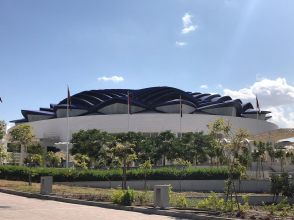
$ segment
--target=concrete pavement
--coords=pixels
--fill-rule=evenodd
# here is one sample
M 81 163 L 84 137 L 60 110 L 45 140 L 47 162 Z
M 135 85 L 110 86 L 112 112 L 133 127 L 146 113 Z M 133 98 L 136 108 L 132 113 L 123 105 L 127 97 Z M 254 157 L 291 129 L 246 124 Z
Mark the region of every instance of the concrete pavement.
M 2 193 L 0 193 L 0 220 L 41 220 L 39 219 L 46 220 L 52 219 L 59 220 L 75 220 L 84 219 L 82 220 L 91 219 L 108 219 L 112 220 L 123 219 L 133 220 L 137 219 L 141 220 L 150 219 L 158 220 L 179 219 L 172 217 L 156 215 L 150 215 L 141 213 L 126 211 L 110 209 L 103 208 L 90 206 L 66 203 L 48 200 L 41 200 L 37 199 L 18 196 Z

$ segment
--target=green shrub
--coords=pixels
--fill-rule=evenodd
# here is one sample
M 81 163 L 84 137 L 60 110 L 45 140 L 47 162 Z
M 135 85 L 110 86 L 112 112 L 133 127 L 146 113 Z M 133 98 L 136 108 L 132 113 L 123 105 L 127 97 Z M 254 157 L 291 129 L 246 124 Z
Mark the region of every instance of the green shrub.
M 232 200 L 224 201 L 224 199 L 219 199 L 215 192 L 211 191 L 211 195 L 206 199 L 203 200 L 198 203 L 197 207 L 200 208 L 214 210 L 218 210 L 227 212 L 231 212 L 237 210 L 237 205 L 234 198 Z
M 121 187 L 118 187 L 117 190 L 118 190 L 117 192 L 113 190 L 113 195 L 111 197 L 111 201 L 116 204 L 121 204 L 122 198 L 124 194 L 124 193 Z
M 132 189 L 130 189 L 129 186 L 127 190 L 124 190 L 124 193 L 122 197 L 121 202 L 122 205 L 131 206 L 132 204 L 135 200 L 135 191 Z
M 172 188 L 171 184 L 167 185 L 169 186 L 169 200 L 170 202 L 172 197 L 173 191 L 172 190 L 173 186 Z
M 150 187 L 149 186 L 148 184 L 147 186 L 142 193 L 140 193 L 138 197 L 141 205 L 145 202 L 147 201 L 147 196 L 149 192 Z
M 135 192 L 134 190 L 129 188 L 129 186 L 127 190 L 122 190 L 122 188 L 121 187 L 117 187 L 118 191 L 113 191 L 113 194 L 111 198 L 111 201 L 116 204 L 124 205 L 128 206 L 132 205 L 132 204 L 135 200 Z
M 274 214 L 278 211 L 281 211 L 290 207 L 291 206 L 287 203 L 287 199 L 289 198 L 285 197 L 281 202 L 276 205 L 274 203 L 271 205 L 266 205 L 263 201 L 262 204 L 267 211 L 271 213 L 269 214 Z
M 186 199 L 184 196 L 180 196 L 177 200 L 176 203 L 177 207 L 183 208 L 187 208 L 188 206 Z
M 122 177 L 122 170 L 92 170 L 69 172 L 68 169 L 62 168 L 32 168 L 35 175 L 32 179 L 33 182 L 39 182 L 41 176 L 53 176 L 54 182 L 60 182 L 83 181 L 107 181 L 111 179 L 113 181 L 121 181 Z M 187 169 L 187 175 L 182 178 L 182 180 L 223 180 L 227 178 L 228 168 L 199 168 L 195 169 Z M 21 181 L 28 181 L 28 174 L 29 170 L 27 167 L 17 166 L 0 166 L 0 179 L 14 180 Z M 147 180 L 179 180 L 179 176 L 180 170 L 173 168 L 162 168 L 160 169 L 152 169 L 148 171 Z M 132 169 L 127 171 L 127 180 L 144 180 L 144 172 L 139 169 Z

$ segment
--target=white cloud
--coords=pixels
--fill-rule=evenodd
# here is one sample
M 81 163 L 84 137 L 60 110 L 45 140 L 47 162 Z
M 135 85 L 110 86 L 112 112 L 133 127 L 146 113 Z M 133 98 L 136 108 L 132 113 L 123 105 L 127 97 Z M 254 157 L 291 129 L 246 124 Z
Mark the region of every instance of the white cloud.
M 177 40 L 176 45 L 179 46 L 186 46 L 188 44 L 185 42 L 178 42 Z
M 224 95 L 228 95 L 234 98 L 239 98 L 245 101 L 251 101 L 255 99 L 255 94 L 257 95 L 259 102 L 260 106 L 266 107 L 270 107 L 274 106 L 274 107 L 286 105 L 294 104 L 294 86 L 288 85 L 285 78 L 279 78 L 275 80 L 263 79 L 259 82 L 254 83 L 253 85 L 248 88 L 244 88 L 238 91 L 233 91 L 228 89 L 224 89 Z
M 106 81 L 112 81 L 116 83 L 118 83 L 124 80 L 123 77 L 119 76 L 120 77 L 116 76 L 114 76 L 107 78 L 109 77 L 102 76 L 104 77 L 99 77 L 98 80 L 101 81 L 101 80 Z
M 266 109 L 272 112 L 272 118 L 268 121 L 270 121 L 278 125 L 279 127 L 284 128 L 294 128 L 294 114 L 292 113 L 291 112 L 287 118 L 285 115 L 285 113 L 283 108 L 281 107 L 269 107 Z
M 15 124 L 13 123 L 9 123 L 8 125 L 7 123 L 6 130 L 6 134 L 7 132 L 10 128 L 15 126 Z
M 200 88 L 208 89 L 207 88 L 209 87 L 206 85 L 201 85 Z
M 222 89 L 224 87 L 220 84 L 218 84 L 216 88 Z
M 184 34 L 188 33 L 195 30 L 198 26 L 196 25 L 194 26 L 190 26 L 186 28 L 183 29 L 182 32 Z
M 293 112 L 289 114 L 289 118 L 290 120 L 294 120 L 294 112 Z
M 192 22 L 191 19 L 193 16 L 187 13 L 183 16 L 185 17 L 182 17 L 184 27 L 188 27 Z
M 185 34 L 195 30 L 198 26 L 196 25 L 192 25 L 192 23 L 191 19 L 193 16 L 187 13 L 182 18 L 184 29 L 182 29 L 182 33 Z
M 257 95 L 260 107 L 263 110 L 268 110 L 272 112 L 272 119 L 269 120 L 276 124 L 280 127 L 294 127 L 294 113 L 286 114 L 284 109 L 288 110 L 287 109 L 287 105 L 294 104 L 294 86 L 288 85 L 285 78 L 277 78 L 276 80 L 272 80 L 263 78 L 261 81 L 255 83 L 247 88 L 240 89 L 239 91 L 235 91 L 228 89 L 224 89 L 224 95 L 230 96 L 234 99 L 240 98 L 243 103 L 250 102 L 256 107 L 256 103 L 255 94 Z

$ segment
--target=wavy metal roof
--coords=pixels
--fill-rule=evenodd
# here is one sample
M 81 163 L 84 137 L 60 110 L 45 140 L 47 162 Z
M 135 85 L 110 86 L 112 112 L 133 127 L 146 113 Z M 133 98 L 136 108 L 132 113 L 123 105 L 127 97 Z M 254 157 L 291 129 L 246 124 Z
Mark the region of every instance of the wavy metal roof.
M 195 110 L 189 114 L 197 114 L 202 113 L 207 114 L 211 109 L 232 108 L 236 108 L 236 117 L 246 117 L 246 114 L 251 114 L 256 112 L 251 103 L 242 104 L 241 99 L 232 100 L 231 96 L 222 96 L 218 94 L 203 93 L 197 92 L 188 92 L 172 87 L 152 87 L 137 90 L 127 89 L 114 89 L 96 90 L 84 91 L 71 96 L 72 109 L 77 111 L 76 115 L 72 114 L 70 115 L 79 116 L 93 114 L 106 114 L 98 111 L 104 108 L 111 106 L 111 109 L 114 109 L 112 114 L 115 114 L 115 108 L 119 108 L 124 109 L 127 104 L 128 100 L 126 97 L 128 92 L 130 93 L 132 105 L 139 110 L 133 112 L 136 113 L 149 112 L 166 113 L 155 108 L 161 106 L 174 106 L 179 105 L 181 96 L 183 107 L 186 106 L 194 106 Z M 40 108 L 40 110 L 23 110 L 21 111 L 25 119 L 15 120 L 11 122 L 23 122 L 28 121 L 28 115 L 48 116 L 49 115 L 56 119 L 58 110 L 63 110 L 67 108 L 67 97 L 56 104 L 50 104 L 50 108 Z M 271 112 L 266 111 L 262 111 L 262 114 L 266 114 Z M 270 116 L 266 116 L 267 120 Z M 124 114 L 127 114 L 127 109 Z

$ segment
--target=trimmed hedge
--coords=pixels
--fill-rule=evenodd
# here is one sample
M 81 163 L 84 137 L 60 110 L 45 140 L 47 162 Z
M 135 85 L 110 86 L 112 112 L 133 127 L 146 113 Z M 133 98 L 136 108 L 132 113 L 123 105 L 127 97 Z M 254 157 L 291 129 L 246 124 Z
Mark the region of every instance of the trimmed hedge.
M 103 170 L 73 171 L 68 169 L 60 168 L 33 168 L 34 175 L 31 180 L 34 182 L 40 182 L 40 176 L 53 176 L 54 182 L 87 181 L 106 181 L 109 179 L 113 181 L 118 181 L 122 180 L 122 170 L 110 170 L 112 171 Z M 188 169 L 186 174 L 181 180 L 224 180 L 228 178 L 228 168 L 197 168 L 195 169 Z M 28 181 L 28 173 L 29 169 L 27 167 L 17 166 L 0 166 L 0 179 L 23 181 Z M 162 168 L 160 169 L 154 169 L 150 170 L 147 176 L 147 180 L 180 180 L 180 170 L 173 168 Z M 139 169 L 132 169 L 127 171 L 127 180 L 144 180 L 144 173 Z

